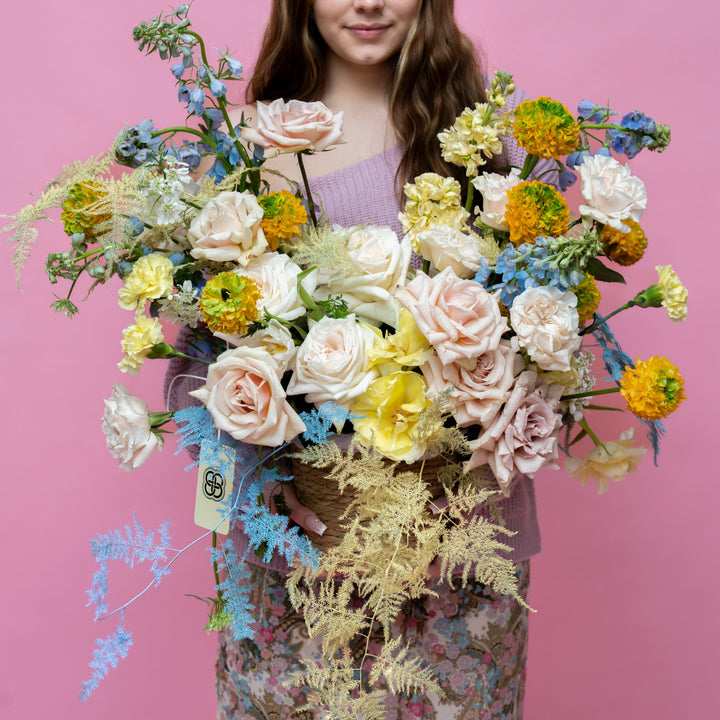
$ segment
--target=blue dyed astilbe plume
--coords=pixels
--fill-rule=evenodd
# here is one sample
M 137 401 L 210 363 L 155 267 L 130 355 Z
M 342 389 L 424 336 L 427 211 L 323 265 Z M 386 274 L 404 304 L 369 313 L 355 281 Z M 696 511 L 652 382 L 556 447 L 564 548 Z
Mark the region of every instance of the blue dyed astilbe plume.
M 604 365 L 612 380 L 618 385 L 626 367 L 634 367 L 633 361 L 624 351 L 602 318 L 596 316 L 597 327 L 592 333 L 602 348 L 602 356 Z M 646 434 L 653 450 L 654 456 L 654 464 L 658 466 L 658 458 L 660 451 L 660 441 L 665 432 L 662 422 L 658 420 L 646 420 L 642 418 L 638 418 L 646 428 Z
M 212 558 L 217 564 L 219 572 L 226 578 L 217 585 L 218 591 L 222 594 L 225 610 L 229 616 L 229 627 L 232 632 L 234 640 L 253 639 L 254 633 L 252 625 L 255 621 L 254 612 L 255 608 L 250 599 L 250 584 L 251 574 L 248 565 L 238 555 L 231 541 L 227 540 L 219 549 L 212 549 Z
M 132 643 L 132 634 L 123 627 L 122 618 L 114 632 L 104 638 L 96 639 L 96 648 L 93 652 L 93 660 L 88 664 L 93 671 L 90 679 L 81 683 L 80 699 L 86 702 L 110 669 L 116 667 L 119 660 L 125 658 Z
M 319 444 L 325 443 L 330 438 L 332 427 L 341 428 L 346 421 L 353 419 L 353 415 L 345 408 L 331 401 L 329 401 L 308 412 L 302 412 L 300 416 L 307 428 L 302 437 L 307 441 Z

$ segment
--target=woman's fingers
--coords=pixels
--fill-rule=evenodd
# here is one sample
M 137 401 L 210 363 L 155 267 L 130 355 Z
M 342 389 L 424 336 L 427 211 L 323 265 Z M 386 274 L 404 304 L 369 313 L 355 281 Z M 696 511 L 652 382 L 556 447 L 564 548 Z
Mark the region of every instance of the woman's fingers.
M 286 483 L 281 484 L 274 482 L 266 485 L 265 488 L 266 497 L 268 498 L 271 511 L 276 512 L 278 511 L 275 500 L 275 495 L 282 494 L 284 504 L 290 511 L 289 517 L 302 528 L 320 535 L 324 533 L 327 527 L 313 511 L 301 504 L 297 497 L 295 490 L 292 484 Z

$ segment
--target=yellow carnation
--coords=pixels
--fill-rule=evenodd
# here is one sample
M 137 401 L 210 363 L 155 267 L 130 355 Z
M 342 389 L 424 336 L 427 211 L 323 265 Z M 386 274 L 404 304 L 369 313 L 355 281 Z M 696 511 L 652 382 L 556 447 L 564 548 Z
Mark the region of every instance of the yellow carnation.
M 134 310 L 145 305 L 146 301 L 172 295 L 173 286 L 172 277 L 173 264 L 165 255 L 154 253 L 140 257 L 133 265 L 132 268 L 119 292 L 119 303 L 122 308 L 128 310 Z
M 161 324 L 157 319 L 138 314 L 136 318 L 136 324 L 130 326 L 124 330 L 121 344 L 122 350 L 125 356 L 118 366 L 121 371 L 134 375 L 138 372 L 154 345 L 164 342 Z
M 633 367 L 627 366 L 620 381 L 620 391 L 632 413 L 638 417 L 647 420 L 655 420 L 665 417 L 675 411 L 681 402 L 685 399 L 684 382 L 677 367 L 661 356 L 653 356 L 645 362 L 638 360 Z
M 640 260 L 643 256 L 648 243 L 644 232 L 637 222 L 629 218 L 623 220 L 624 224 L 630 228 L 629 232 L 624 232 L 617 230 L 606 224 L 601 231 L 600 236 L 606 256 L 611 260 L 623 266 L 631 266 Z
M 569 208 L 565 199 L 555 188 L 539 181 L 522 182 L 509 189 L 507 193 L 508 200 L 505 210 L 505 225 L 509 228 L 511 242 L 517 246 L 526 242 L 533 244 L 538 236 L 557 237 L 566 233 L 569 226 L 570 217 Z
M 622 433 L 618 441 L 607 441 L 595 447 L 582 458 L 568 458 L 565 462 L 565 468 L 569 475 L 577 478 L 583 486 L 593 477 L 596 481 L 599 493 L 604 493 L 608 490 L 610 480 L 618 481 L 637 470 L 642 456 L 647 450 L 643 447 L 633 447 L 632 442 L 635 430 L 631 428 Z
M 662 305 L 665 307 L 670 319 L 674 321 L 684 321 L 687 316 L 687 309 L 688 291 L 682 284 L 678 276 L 670 265 L 656 266 L 656 270 L 659 278 L 658 283 L 663 296 Z
M 360 417 L 353 422 L 357 437 L 362 443 L 373 448 L 392 460 L 411 463 L 419 459 L 426 451 L 424 445 L 416 441 L 413 432 L 423 411 L 430 407 L 431 403 L 426 396 L 426 382 L 420 374 L 413 372 L 400 370 L 379 378 L 372 382 L 364 394 L 360 396 L 351 408 L 351 412 Z

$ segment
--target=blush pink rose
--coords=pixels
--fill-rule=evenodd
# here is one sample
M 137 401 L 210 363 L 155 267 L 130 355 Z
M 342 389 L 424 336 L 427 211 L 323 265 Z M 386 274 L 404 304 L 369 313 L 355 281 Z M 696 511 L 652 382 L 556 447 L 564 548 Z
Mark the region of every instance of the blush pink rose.
M 215 426 L 240 441 L 252 444 L 276 447 L 290 441 L 307 428 L 286 400 L 286 394 L 280 382 L 278 366 L 272 356 L 265 350 L 249 347 L 239 347 L 227 351 L 219 356 L 214 364 L 209 367 L 205 386 L 190 393 L 206 405 L 213 418 Z
M 342 135 L 343 112 L 335 114 L 321 102 L 306 102 L 295 100 L 286 101 L 277 99 L 268 104 L 257 102 L 257 119 L 255 128 L 246 127 L 241 130 L 242 139 L 266 148 L 266 158 L 279 153 L 310 151 L 317 152 L 325 150 L 332 145 L 345 142 Z
M 419 329 L 435 349 L 442 363 L 447 364 L 466 358 L 475 358 L 487 351 L 498 347 L 501 337 L 508 329 L 507 321 L 501 314 L 497 300 L 477 282 L 459 278 L 449 266 L 432 278 L 423 273 L 418 273 L 412 281 L 396 291 L 396 297 L 411 313 Z
M 561 423 L 561 415 L 558 411 L 559 399 L 564 387 L 557 385 L 549 386 L 542 382 L 535 371 L 524 371 L 518 377 L 509 398 L 478 438 L 469 443 L 474 453 L 464 466 L 465 472 L 485 464 L 490 467 L 504 493 L 508 494 L 513 477 L 519 473 L 532 477 L 541 467 L 552 464 L 558 453 L 557 437 Z
M 524 366 L 522 358 L 517 354 L 517 343 L 503 340 L 496 349 L 488 350 L 477 358 L 444 365 L 435 354 L 420 367 L 428 383 L 427 397 L 433 399 L 448 389 L 452 388 L 450 395 L 454 403 L 453 415 L 459 427 L 477 424 L 485 426 L 495 415 L 508 396 L 513 385 L 514 379 Z

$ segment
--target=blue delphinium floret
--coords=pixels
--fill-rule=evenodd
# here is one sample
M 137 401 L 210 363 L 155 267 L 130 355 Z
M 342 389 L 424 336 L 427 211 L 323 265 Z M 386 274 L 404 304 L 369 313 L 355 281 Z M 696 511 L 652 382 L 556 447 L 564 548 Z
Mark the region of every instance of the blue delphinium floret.
M 243 70 L 242 64 L 237 60 L 227 55 L 223 55 L 224 58 L 232 75 L 238 77 L 242 74 Z
M 218 98 L 220 97 L 224 97 L 227 92 L 227 86 L 220 80 L 213 76 L 210 81 L 210 90 L 214 97 Z
M 148 161 L 152 155 L 157 153 L 162 143 L 161 135 L 152 135 L 157 131 L 151 119 L 147 119 L 136 125 L 131 126 L 122 132 L 119 138 L 115 153 L 117 162 L 122 165 L 136 168 Z
M 602 109 L 594 103 L 588 99 L 582 99 L 578 105 L 577 112 L 578 116 L 585 122 L 593 123 L 600 122 L 602 118 Z

